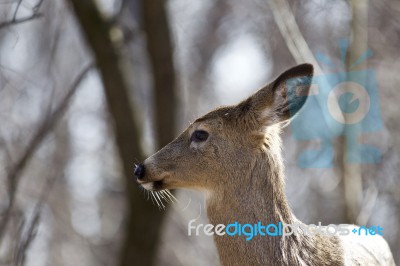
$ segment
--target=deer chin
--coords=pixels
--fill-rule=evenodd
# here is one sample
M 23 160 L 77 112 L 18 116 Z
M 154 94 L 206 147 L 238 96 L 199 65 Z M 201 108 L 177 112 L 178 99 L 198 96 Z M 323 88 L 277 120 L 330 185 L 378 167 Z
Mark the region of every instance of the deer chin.
M 140 182 L 140 185 L 145 189 L 149 191 L 160 191 L 164 189 L 165 189 L 165 185 L 163 180 L 158 180 L 156 181 L 144 182 Z
M 166 181 L 170 176 L 170 173 L 168 172 L 164 172 L 158 175 L 150 174 L 147 179 L 141 180 L 137 180 L 138 183 L 145 189 L 149 191 L 160 191 L 168 188 L 168 185 Z

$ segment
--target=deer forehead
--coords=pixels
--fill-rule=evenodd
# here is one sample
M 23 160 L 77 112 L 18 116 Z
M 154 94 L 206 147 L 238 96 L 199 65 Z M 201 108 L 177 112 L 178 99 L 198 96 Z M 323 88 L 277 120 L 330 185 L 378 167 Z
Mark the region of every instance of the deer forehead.
M 196 122 L 195 120 L 188 128 L 189 135 L 190 134 L 194 132 L 194 131 L 199 130 L 210 131 L 213 127 L 212 123 L 210 123 L 211 121 L 206 122 L 208 121 Z

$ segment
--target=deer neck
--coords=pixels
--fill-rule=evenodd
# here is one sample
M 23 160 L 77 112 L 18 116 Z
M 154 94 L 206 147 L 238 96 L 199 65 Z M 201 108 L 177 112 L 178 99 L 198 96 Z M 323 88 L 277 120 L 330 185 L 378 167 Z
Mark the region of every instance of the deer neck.
M 207 201 L 207 212 L 211 223 L 215 225 L 220 224 L 226 225 L 236 222 L 243 224 L 257 224 L 260 220 L 264 225 L 281 223 L 286 224 L 300 223 L 291 212 L 285 193 L 283 167 L 280 152 L 280 147 L 270 147 L 255 157 L 250 167 L 246 172 L 236 171 L 235 179 L 219 192 L 211 193 Z M 322 247 L 337 246 L 336 239 L 327 240 L 320 237 L 311 238 L 303 235 L 283 238 L 278 236 L 257 236 L 247 242 L 244 236 L 213 236 L 223 265 L 300 265 L 304 264 L 309 265 L 326 265 L 321 261 L 327 258 L 321 253 L 321 258 L 316 257 L 311 261 L 307 261 L 307 252 L 313 252 Z
M 235 175 L 228 177 L 230 181 L 220 189 L 210 194 L 208 201 L 208 213 L 210 220 L 214 220 L 219 223 L 227 223 L 240 220 L 249 223 L 257 221 L 262 221 L 270 223 L 276 223 L 280 222 L 289 223 L 293 222 L 295 218 L 292 213 L 285 195 L 285 191 L 283 167 L 280 148 L 280 140 L 276 139 L 272 141 L 265 142 L 262 152 L 255 155 L 249 165 L 237 165 L 235 171 Z

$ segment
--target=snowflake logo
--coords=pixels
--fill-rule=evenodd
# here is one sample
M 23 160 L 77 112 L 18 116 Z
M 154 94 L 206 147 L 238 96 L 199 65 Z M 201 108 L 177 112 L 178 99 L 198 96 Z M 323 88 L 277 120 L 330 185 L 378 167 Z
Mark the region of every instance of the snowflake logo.
M 298 158 L 298 166 L 305 168 L 325 168 L 332 167 L 334 155 L 333 139 L 343 135 L 346 140 L 346 160 L 350 163 L 358 164 L 371 163 L 379 163 L 381 156 L 380 150 L 369 144 L 359 143 L 359 136 L 365 133 L 377 132 L 383 128 L 380 111 L 377 82 L 375 72 L 371 69 L 353 70 L 366 60 L 372 56 L 372 51 L 369 49 L 350 66 L 350 71 L 344 72 L 339 70 L 344 68 L 348 49 L 348 41 L 344 40 L 339 42 L 341 61 L 341 65 L 335 65 L 329 57 L 321 53 L 316 54 L 317 60 L 328 68 L 331 72 L 313 78 L 311 86 L 311 92 L 305 105 L 299 114 L 292 121 L 291 126 L 293 138 L 299 141 L 318 141 L 319 145 L 318 149 L 302 151 Z M 291 88 L 288 82 L 288 93 L 291 95 L 295 94 L 296 88 Z M 294 97 L 306 97 L 297 95 Z

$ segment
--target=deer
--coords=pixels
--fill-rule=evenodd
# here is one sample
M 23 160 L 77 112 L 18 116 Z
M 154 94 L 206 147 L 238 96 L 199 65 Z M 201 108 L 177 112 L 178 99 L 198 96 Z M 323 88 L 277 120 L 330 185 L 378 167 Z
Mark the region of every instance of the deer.
M 309 64 L 301 64 L 285 71 L 270 83 L 236 105 L 220 107 L 197 119 L 175 139 L 135 168 L 134 174 L 139 185 L 148 191 L 161 192 L 171 189 L 193 189 L 201 191 L 206 195 L 206 208 L 209 221 L 213 224 L 228 224 L 234 221 L 253 224 L 267 219 L 269 223 L 281 223 L 286 224 L 301 223 L 292 212 L 285 193 L 285 183 L 284 168 L 281 151 L 280 131 L 302 107 L 305 103 L 309 93 L 313 76 L 313 66 Z M 287 236 L 256 236 L 250 242 L 239 236 L 214 235 L 214 241 L 216 245 L 220 261 L 222 265 L 347 265 L 395 265 L 389 246 L 381 235 L 363 237 L 356 235 L 339 235 L 329 236 L 319 233 L 312 235 L 300 233 Z

